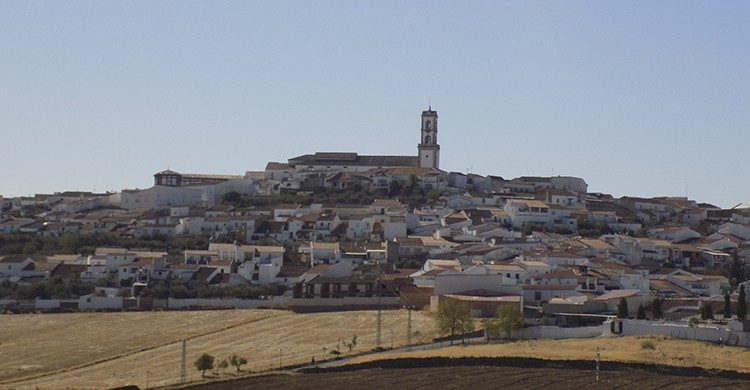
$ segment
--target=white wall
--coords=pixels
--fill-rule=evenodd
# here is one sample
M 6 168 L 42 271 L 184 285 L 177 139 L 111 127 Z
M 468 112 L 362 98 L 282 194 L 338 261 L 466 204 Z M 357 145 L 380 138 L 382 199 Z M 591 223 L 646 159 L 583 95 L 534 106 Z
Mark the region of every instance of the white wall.
M 747 332 L 737 332 L 733 331 L 726 326 L 714 324 L 703 324 L 697 325 L 691 328 L 687 323 L 682 322 L 678 322 L 638 320 L 622 320 L 623 324 L 623 330 L 622 335 L 626 336 L 637 335 L 662 335 L 674 338 L 715 342 L 720 339 L 725 342 L 732 345 L 737 345 L 750 346 L 749 336 Z M 610 322 L 604 322 L 605 332 L 609 333 L 610 329 Z
M 434 295 L 457 293 L 464 291 L 482 289 L 498 293 L 518 295 L 522 295 L 521 287 L 516 285 L 516 281 L 506 278 L 502 275 L 481 275 L 459 274 L 441 274 L 435 276 L 434 287 Z
M 597 326 L 575 327 L 567 327 L 563 328 L 555 326 L 538 326 L 528 327 L 515 331 L 511 332 L 511 339 L 557 339 L 580 338 L 594 338 L 602 335 L 607 330 L 601 325 Z M 504 338 L 504 335 L 500 335 L 500 338 Z
M 171 309 L 179 309 L 193 307 L 227 308 L 253 309 L 263 307 L 271 307 L 272 300 L 255 300 L 235 298 L 225 299 L 220 298 L 200 299 L 182 299 L 168 298 L 167 307 Z
M 55 309 L 60 307 L 60 300 L 58 299 L 40 299 L 38 297 L 35 301 L 35 308 L 38 309 Z
M 123 297 L 105 297 L 89 296 L 79 297 L 78 303 L 79 305 L 79 310 L 98 310 L 113 309 L 118 310 L 123 308 Z

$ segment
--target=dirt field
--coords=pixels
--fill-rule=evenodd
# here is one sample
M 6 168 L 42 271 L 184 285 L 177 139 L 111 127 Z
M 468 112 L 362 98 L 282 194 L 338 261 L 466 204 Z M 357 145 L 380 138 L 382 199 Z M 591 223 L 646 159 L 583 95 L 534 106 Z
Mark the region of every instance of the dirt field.
M 278 366 L 281 348 L 284 365 L 306 363 L 314 356 L 319 360 L 331 357 L 330 350 L 336 348 L 339 339 L 348 340 L 355 333 L 359 338 L 353 354 L 369 350 L 375 347 L 376 311 L 300 314 L 268 310 L 231 310 L 223 311 L 45 314 L 0 316 L 3 337 L 0 346 L 0 388 L 102 388 L 132 384 L 144 387 L 148 370 L 150 386 L 174 384 L 179 380 L 181 348 L 181 339 L 187 338 L 188 381 L 199 380 L 201 375 L 193 366 L 193 361 L 202 353 L 214 354 L 218 360 L 234 353 L 247 357 L 250 363 L 245 370 L 267 370 Z M 394 346 L 406 343 L 406 311 L 383 311 L 382 344 L 389 347 L 393 328 Z M 414 311 L 412 326 L 427 338 L 433 334 L 433 323 L 430 317 Z M 340 349 L 347 354 L 348 349 L 342 344 Z M 232 375 L 227 371 L 216 376 Z
M 269 389 L 344 389 L 348 388 L 367 389 L 399 388 L 418 389 L 535 389 L 539 388 L 572 389 L 578 390 L 588 386 L 609 389 L 615 388 L 662 389 L 731 389 L 748 388 L 749 382 L 738 380 L 662 375 L 638 371 L 610 372 L 601 372 L 600 383 L 596 384 L 593 370 L 498 367 L 440 367 L 442 368 L 372 369 L 330 373 L 273 375 L 251 378 L 223 383 L 198 386 L 191 388 L 198 390 L 235 390 L 252 388 Z
M 399 353 L 389 353 L 354 358 L 353 364 L 367 361 L 400 358 L 449 357 L 528 357 L 555 360 L 595 360 L 598 347 L 603 361 L 612 361 L 659 364 L 687 367 L 703 367 L 709 369 L 720 369 L 744 372 L 750 372 L 750 349 L 741 347 L 720 346 L 703 342 L 667 339 L 663 337 L 639 336 L 635 337 L 555 340 L 523 341 L 512 343 L 448 347 L 439 349 Z M 642 346 L 645 341 L 653 344 L 654 349 L 647 349 Z

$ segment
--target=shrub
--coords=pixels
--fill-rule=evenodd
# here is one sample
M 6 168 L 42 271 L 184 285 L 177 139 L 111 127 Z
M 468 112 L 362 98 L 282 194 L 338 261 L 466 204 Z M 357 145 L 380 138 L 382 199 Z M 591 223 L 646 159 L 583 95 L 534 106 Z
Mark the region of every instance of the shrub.
M 649 340 L 647 340 L 642 342 L 641 343 L 641 348 L 645 350 L 654 350 L 656 349 L 656 345 L 653 341 Z

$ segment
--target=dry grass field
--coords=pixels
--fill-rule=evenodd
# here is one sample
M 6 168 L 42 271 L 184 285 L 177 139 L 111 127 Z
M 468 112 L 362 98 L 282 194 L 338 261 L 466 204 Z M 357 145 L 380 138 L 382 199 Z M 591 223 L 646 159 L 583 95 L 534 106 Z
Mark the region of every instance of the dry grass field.
M 661 336 L 632 336 L 634 337 L 582 339 L 523 341 L 509 343 L 482 345 L 455 346 L 423 351 L 384 353 L 372 356 L 355 357 L 350 364 L 379 360 L 402 358 L 447 357 L 528 357 L 553 360 L 595 360 L 598 347 L 601 354 L 601 360 L 608 361 L 659 364 L 683 367 L 702 367 L 708 369 L 721 369 L 742 372 L 750 372 L 750 348 L 722 346 L 701 342 L 669 339 Z
M 260 371 L 278 367 L 281 349 L 284 365 L 310 362 L 313 356 L 319 361 L 333 356 L 328 352 L 337 346 L 339 339 L 348 340 L 353 335 L 358 335 L 358 344 L 352 353 L 360 353 L 375 348 L 376 311 L 366 311 L 301 314 L 270 310 L 231 310 L 223 311 L 148 312 L 4 315 L 0 317 L 2 336 L 0 346 L 0 388 L 55 388 L 102 388 L 133 384 L 144 387 L 148 370 L 150 386 L 174 384 L 179 380 L 181 348 L 181 339 L 187 339 L 188 381 L 200 380 L 200 374 L 193 366 L 193 362 L 201 353 L 209 353 L 220 359 L 235 353 L 248 358 L 249 364 L 244 370 Z M 392 328 L 395 347 L 406 343 L 407 311 L 383 311 L 382 340 L 384 346 L 390 346 Z M 411 329 L 420 331 L 426 339 L 433 334 L 433 320 L 425 314 L 413 312 Z M 339 348 L 348 355 L 348 349 L 342 343 Z M 232 376 L 231 370 L 218 376 Z

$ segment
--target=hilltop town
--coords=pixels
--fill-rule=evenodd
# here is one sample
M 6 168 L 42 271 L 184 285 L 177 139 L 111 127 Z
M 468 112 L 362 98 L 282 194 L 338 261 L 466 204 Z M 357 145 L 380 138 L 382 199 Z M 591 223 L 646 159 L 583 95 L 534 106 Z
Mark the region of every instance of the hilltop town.
M 567 176 L 506 178 L 441 170 L 437 112 L 430 108 L 422 113 L 416 156 L 362 155 L 352 152 L 317 152 L 267 164 L 264 171 L 248 171 L 242 175 L 193 174 L 167 170 L 154 174 L 153 187 L 110 193 L 67 192 L 1 199 L 0 244 L 0 307 L 15 311 L 104 310 L 203 307 L 271 307 L 311 310 L 341 310 L 357 308 L 435 308 L 444 299 L 464 302 L 476 317 L 492 317 L 499 307 L 511 306 L 523 311 L 528 324 L 585 324 L 600 316 L 682 320 L 699 315 L 728 333 L 742 327 L 743 321 L 730 322 L 745 297 L 739 292 L 748 275 L 747 262 L 750 258 L 750 203 L 724 209 L 684 197 L 641 198 L 589 192 L 585 179 Z M 744 335 L 735 342 L 748 343 Z

